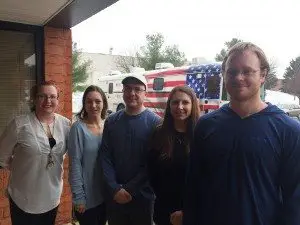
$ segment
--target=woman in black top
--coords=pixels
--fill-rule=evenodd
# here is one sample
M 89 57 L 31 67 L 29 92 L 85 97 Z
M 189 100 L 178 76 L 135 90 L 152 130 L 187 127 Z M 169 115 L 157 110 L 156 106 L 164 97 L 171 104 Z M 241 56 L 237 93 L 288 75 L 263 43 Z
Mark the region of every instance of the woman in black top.
M 199 108 L 197 99 L 193 90 L 187 86 L 178 86 L 173 89 L 170 94 L 167 103 L 164 119 L 161 125 L 158 126 L 153 135 L 151 142 L 151 148 L 149 152 L 148 165 L 148 170 L 151 184 L 156 196 L 154 208 L 154 221 L 156 225 L 180 225 L 182 218 L 182 204 L 185 181 L 185 175 L 187 166 L 189 150 L 189 145 L 190 145 L 194 128 L 199 116 Z

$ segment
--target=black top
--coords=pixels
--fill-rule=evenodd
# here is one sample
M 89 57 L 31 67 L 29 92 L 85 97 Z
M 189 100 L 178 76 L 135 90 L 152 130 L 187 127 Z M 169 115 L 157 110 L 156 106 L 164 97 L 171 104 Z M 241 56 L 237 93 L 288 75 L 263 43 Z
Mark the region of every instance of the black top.
M 185 177 L 188 159 L 187 146 L 187 142 L 185 139 L 185 133 L 175 132 L 173 144 L 173 149 L 172 154 L 169 158 L 162 150 L 155 149 L 151 149 L 149 153 L 148 163 L 148 167 L 150 182 L 156 196 L 154 208 L 154 219 L 155 223 L 159 225 L 161 224 L 166 225 L 170 224 L 170 214 L 178 210 L 182 210 L 182 204 L 185 180 Z

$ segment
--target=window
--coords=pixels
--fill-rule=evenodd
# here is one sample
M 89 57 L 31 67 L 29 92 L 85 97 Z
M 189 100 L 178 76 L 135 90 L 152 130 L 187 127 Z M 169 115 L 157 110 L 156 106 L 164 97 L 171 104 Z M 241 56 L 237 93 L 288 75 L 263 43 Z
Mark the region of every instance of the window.
M 32 86 L 36 84 L 36 62 L 35 41 L 35 37 L 33 33 L 17 32 L 16 31 L 0 30 L 0 103 L 0 134 L 11 119 L 16 116 L 30 111 L 29 103 L 30 99 L 29 93 Z
M 109 83 L 108 93 L 111 94 L 113 93 L 113 83 Z
M 205 97 L 209 99 L 218 99 L 219 97 L 220 88 L 221 82 L 221 78 L 218 76 L 212 76 L 207 78 L 207 90 L 205 94 Z
M 153 82 L 153 90 L 160 91 L 158 90 L 163 90 L 164 86 L 164 78 L 155 78 Z

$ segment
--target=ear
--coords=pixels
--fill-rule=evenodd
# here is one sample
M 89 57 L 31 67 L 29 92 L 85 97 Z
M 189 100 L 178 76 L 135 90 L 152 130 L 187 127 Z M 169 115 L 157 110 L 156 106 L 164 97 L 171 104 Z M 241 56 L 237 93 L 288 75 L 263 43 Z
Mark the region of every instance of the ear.
M 30 99 L 30 104 L 33 106 L 35 106 L 37 102 L 37 99 L 35 97 L 34 99 Z
M 260 75 L 261 83 L 264 84 L 266 80 L 267 73 L 267 69 L 263 69 L 265 70 L 262 70 Z

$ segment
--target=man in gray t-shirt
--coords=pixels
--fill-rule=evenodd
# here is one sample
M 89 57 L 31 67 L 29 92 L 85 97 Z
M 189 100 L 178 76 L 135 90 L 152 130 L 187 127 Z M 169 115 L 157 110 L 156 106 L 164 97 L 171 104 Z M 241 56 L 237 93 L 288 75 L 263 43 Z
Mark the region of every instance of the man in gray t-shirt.
M 147 85 L 145 77 L 134 75 L 125 77 L 122 82 L 123 86 L 123 97 L 126 108 L 111 115 L 105 122 L 101 151 L 104 180 L 109 192 L 107 201 L 108 213 L 108 221 L 110 225 L 152 225 L 152 212 L 154 195 L 149 185 L 147 175 L 146 168 L 148 140 L 153 130 L 160 121 L 160 117 L 155 114 L 143 106 Z

